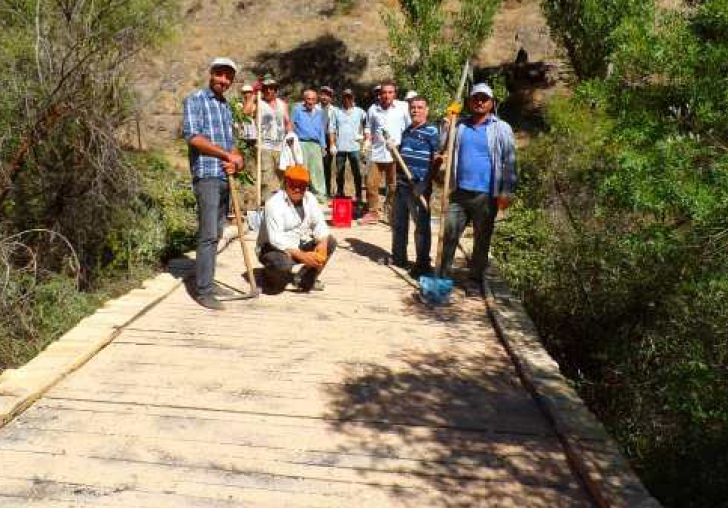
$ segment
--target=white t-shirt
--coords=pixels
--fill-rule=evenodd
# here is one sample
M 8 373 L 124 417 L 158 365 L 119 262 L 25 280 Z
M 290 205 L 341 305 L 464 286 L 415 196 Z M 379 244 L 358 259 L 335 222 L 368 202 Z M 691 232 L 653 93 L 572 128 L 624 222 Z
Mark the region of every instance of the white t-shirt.
M 408 103 L 403 101 L 395 100 L 388 108 L 384 109 L 379 104 L 375 104 L 370 107 L 367 116 L 367 132 L 371 133 L 372 150 L 371 161 L 385 163 L 394 162 L 391 154 L 387 148 L 385 138 L 383 134 L 385 130 L 389 137 L 394 140 L 397 145 L 400 145 L 402 134 L 411 123 L 411 119 L 409 114 Z
M 322 211 L 314 195 L 309 190 L 305 193 L 302 202 L 304 214 L 303 218 L 300 217 L 285 190 L 281 189 L 276 192 L 266 201 L 263 221 L 257 242 L 259 250 L 268 244 L 280 250 L 298 249 L 302 243 L 313 241 L 321 241 L 329 235 L 329 230 Z
M 286 133 L 284 120 L 287 107 L 286 102 L 277 97 L 275 107 L 273 107 L 263 99 L 260 104 L 261 110 L 261 119 L 262 147 L 269 150 L 279 151 Z

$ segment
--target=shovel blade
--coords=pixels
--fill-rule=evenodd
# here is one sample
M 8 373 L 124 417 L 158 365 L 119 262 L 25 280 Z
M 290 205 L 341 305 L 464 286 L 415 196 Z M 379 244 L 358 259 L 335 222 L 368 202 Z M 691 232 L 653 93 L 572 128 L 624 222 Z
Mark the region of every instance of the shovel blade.
M 420 296 L 424 302 L 433 305 L 445 305 L 449 303 L 449 299 L 453 289 L 454 284 L 452 279 L 432 276 L 428 276 L 422 275 L 419 280 L 420 288 Z

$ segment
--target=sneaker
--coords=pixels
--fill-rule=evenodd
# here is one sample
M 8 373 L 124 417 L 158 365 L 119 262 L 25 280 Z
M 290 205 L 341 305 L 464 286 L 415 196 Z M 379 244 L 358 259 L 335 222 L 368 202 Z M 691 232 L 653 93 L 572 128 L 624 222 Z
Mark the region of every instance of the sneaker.
M 484 292 L 483 285 L 482 281 L 478 281 L 473 279 L 468 279 L 464 284 L 464 290 L 467 297 L 478 297 L 483 296 Z
M 377 224 L 379 221 L 379 214 L 370 212 L 368 213 L 367 213 L 361 218 L 358 221 L 359 224 L 364 225 Z
M 211 294 L 215 297 L 227 297 L 234 296 L 235 292 L 229 289 L 224 286 L 218 284 L 214 284 Z
M 213 310 L 223 310 L 224 308 L 223 304 L 212 294 L 205 294 L 203 295 L 198 295 L 196 298 L 197 303 L 202 306 L 208 309 Z

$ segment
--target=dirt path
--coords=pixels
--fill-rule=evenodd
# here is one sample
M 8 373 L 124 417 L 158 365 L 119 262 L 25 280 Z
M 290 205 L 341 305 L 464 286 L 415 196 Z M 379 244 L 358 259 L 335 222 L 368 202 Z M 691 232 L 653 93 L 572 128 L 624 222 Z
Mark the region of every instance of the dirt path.
M 307 295 L 291 292 L 233 304 L 222 314 L 202 310 L 181 287 L 121 332 L 109 346 L 0 431 L 0 506 L 11 507 L 112 506 L 137 507 L 379 507 L 587 507 L 592 505 L 570 468 L 556 437 L 517 375 L 486 317 L 483 299 L 466 299 L 457 292 L 454 306 L 434 312 L 412 302 L 412 287 L 391 270 L 372 261 L 389 247 L 389 232 L 381 226 L 336 231 L 341 245 L 325 278 L 326 291 Z M 239 285 L 243 258 L 235 245 L 221 255 L 219 279 Z

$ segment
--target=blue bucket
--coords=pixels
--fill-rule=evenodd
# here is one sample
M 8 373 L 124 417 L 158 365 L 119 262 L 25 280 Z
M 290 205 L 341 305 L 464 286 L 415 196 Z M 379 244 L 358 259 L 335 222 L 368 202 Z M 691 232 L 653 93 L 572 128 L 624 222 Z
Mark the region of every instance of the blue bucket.
M 428 276 L 422 276 L 419 278 L 420 290 L 420 294 L 424 302 L 433 305 L 444 305 L 449 303 L 449 299 L 453 289 L 454 284 L 452 279 Z

